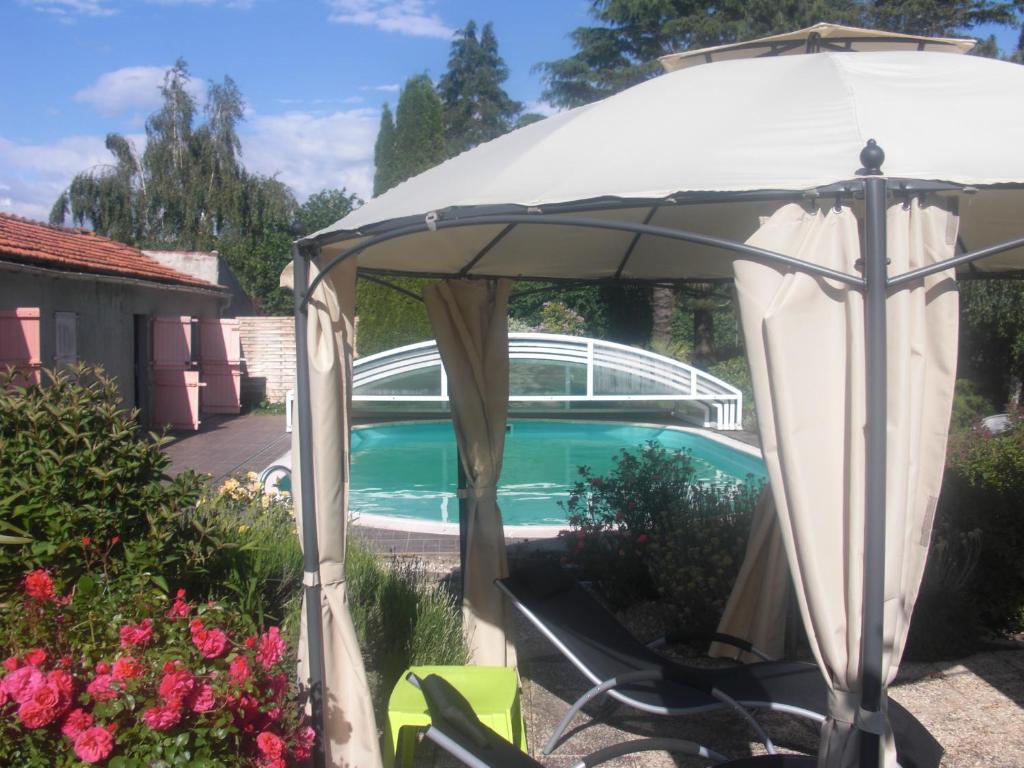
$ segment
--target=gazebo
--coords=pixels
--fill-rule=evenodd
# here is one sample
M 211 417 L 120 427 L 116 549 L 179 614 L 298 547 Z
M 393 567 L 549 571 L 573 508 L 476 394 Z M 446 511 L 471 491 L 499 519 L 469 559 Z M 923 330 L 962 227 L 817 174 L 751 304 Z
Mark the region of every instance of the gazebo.
M 367 766 L 379 761 L 362 665 L 345 602 L 344 563 L 352 319 L 356 274 L 437 277 L 424 296 L 448 378 L 457 438 L 469 484 L 464 610 L 474 663 L 514 664 L 515 652 L 505 633 L 505 608 L 492 582 L 507 570 L 495 485 L 499 476 L 508 393 L 506 304 L 511 280 L 625 280 L 653 284 L 730 279 L 735 282 L 776 518 L 761 523 L 778 529 L 813 653 L 832 693 L 818 760 L 821 766 L 893 765 L 885 689 L 896 672 L 925 561 L 942 473 L 956 364 L 958 279 L 1018 271 L 1024 244 L 1024 150 L 1017 135 L 1024 118 L 1024 67 L 965 55 L 970 41 L 931 39 L 822 25 L 790 35 L 668 58 L 669 73 L 597 103 L 559 114 L 480 146 L 400 185 L 335 224 L 296 243 L 291 276 L 296 302 L 298 430 L 293 435 L 305 570 L 302 675 L 309 683 L 321 762 Z

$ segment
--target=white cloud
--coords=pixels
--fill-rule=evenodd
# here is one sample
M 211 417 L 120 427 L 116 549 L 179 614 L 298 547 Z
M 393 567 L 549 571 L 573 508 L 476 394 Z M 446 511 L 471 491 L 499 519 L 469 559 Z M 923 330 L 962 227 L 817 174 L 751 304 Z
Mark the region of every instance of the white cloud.
M 46 219 L 55 200 L 77 173 L 97 165 L 110 162 L 112 155 L 105 149 L 103 136 L 71 136 L 46 144 L 23 144 L 0 137 L 0 188 L 3 192 L 0 210 L 42 220 Z M 140 149 L 139 137 L 131 137 Z
M 108 6 L 107 0 L 20 0 L 21 4 L 31 7 L 39 11 L 53 15 L 63 20 L 69 21 L 76 16 L 91 16 L 98 17 L 116 15 L 117 10 Z
M 89 104 L 103 115 L 110 116 L 130 111 L 151 110 L 159 106 L 161 102 L 160 89 L 169 66 L 137 66 L 123 68 L 102 74 L 94 83 L 74 94 L 75 101 Z M 189 82 L 188 89 L 199 104 L 203 102 L 205 95 L 205 87 L 201 80 L 194 78 Z
M 386 92 L 391 93 L 400 91 L 400 86 L 397 82 L 392 84 L 368 85 L 360 86 L 360 90 L 365 91 L 371 91 Z
M 374 27 L 380 30 L 413 36 L 450 39 L 454 33 L 454 29 L 446 25 L 436 13 L 431 12 L 432 0 L 326 0 L 330 10 L 328 20 L 335 23 L 360 25 Z
M 324 188 L 346 188 L 367 200 L 372 192 L 373 164 L 373 150 L 379 119 L 379 111 L 365 108 L 322 114 L 294 111 L 276 115 L 255 115 L 241 129 L 245 166 L 250 170 L 277 177 L 292 188 L 300 199 Z

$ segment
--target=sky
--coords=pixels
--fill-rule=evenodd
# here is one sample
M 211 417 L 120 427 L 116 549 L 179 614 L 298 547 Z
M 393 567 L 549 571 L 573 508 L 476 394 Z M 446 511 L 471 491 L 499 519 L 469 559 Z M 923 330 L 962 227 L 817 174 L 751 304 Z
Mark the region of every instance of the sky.
M 76 173 L 110 161 L 102 142 L 109 131 L 127 134 L 142 150 L 145 118 L 159 106 L 159 87 L 165 71 L 181 56 L 189 63 L 195 93 L 201 100 L 207 81 L 233 77 L 246 100 L 246 119 L 240 127 L 244 163 L 249 170 L 276 176 L 293 188 L 300 201 L 323 188 L 345 188 L 368 200 L 372 187 L 374 142 L 383 103 L 395 104 L 401 84 L 411 75 L 427 72 L 435 80 L 445 72 L 453 32 L 470 20 L 493 22 L 501 53 L 511 71 L 505 89 L 531 111 L 550 113 L 551 108 L 539 101 L 543 83 L 531 69 L 536 63 L 566 57 L 574 51 L 568 33 L 589 21 L 590 0 L 0 0 L 0 70 L 8 73 L 0 87 L 0 211 L 45 220 L 55 199 Z M 1001 46 L 1015 48 L 1017 31 L 998 31 Z
M 511 72 L 505 90 L 533 111 L 551 111 L 537 102 L 543 85 L 530 68 L 536 63 L 572 54 L 568 33 L 588 20 L 586 0 L 0 0 L 0 68 L 8 73 L 0 87 L 0 211 L 45 220 L 54 201 L 76 173 L 110 160 L 102 142 L 109 131 L 127 134 L 143 149 L 145 119 L 159 104 L 158 87 L 167 68 L 180 56 L 188 62 L 196 95 L 202 97 L 207 81 L 232 76 L 246 100 L 247 116 L 239 130 L 247 169 L 279 177 L 302 199 L 322 188 L 345 188 L 369 199 L 372 186 L 373 150 L 382 105 L 388 101 L 394 109 L 401 83 L 414 74 L 426 73 L 436 80 L 446 69 L 452 33 L 470 20 L 493 22 L 500 50 Z

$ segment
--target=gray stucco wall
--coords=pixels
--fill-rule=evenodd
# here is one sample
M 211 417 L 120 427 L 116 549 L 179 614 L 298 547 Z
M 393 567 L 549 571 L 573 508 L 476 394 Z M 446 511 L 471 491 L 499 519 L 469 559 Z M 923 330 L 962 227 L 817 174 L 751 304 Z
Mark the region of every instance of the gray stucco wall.
M 55 312 L 73 312 L 77 314 L 77 350 L 79 362 L 101 363 L 107 372 L 117 378 L 126 406 L 135 407 L 135 315 L 162 316 L 190 316 L 200 318 L 217 318 L 226 300 L 214 295 L 178 290 L 172 287 L 134 282 L 129 284 L 108 282 L 96 277 L 74 278 L 43 270 L 11 271 L 10 265 L 0 264 L 0 309 L 37 306 L 40 310 L 40 345 L 43 368 L 52 368 L 55 362 L 56 346 Z

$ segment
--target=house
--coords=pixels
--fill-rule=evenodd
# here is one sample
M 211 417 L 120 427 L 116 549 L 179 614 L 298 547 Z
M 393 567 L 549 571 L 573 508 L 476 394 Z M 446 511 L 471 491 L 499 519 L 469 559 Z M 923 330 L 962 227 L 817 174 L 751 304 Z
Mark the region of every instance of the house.
M 255 306 L 252 300 L 245 292 L 240 282 L 218 251 L 195 251 L 142 249 L 142 254 L 154 259 L 163 265 L 186 275 L 219 285 L 227 289 L 229 297 L 228 303 L 221 312 L 221 317 L 232 318 L 255 314 Z
M 40 380 L 39 369 L 84 362 L 99 364 L 117 380 L 126 406 L 141 408 L 144 424 L 197 428 L 200 407 L 209 412 L 238 411 L 231 398 L 238 379 L 237 321 L 219 320 L 231 300 L 231 290 L 215 282 L 180 271 L 135 248 L 83 230 L 54 226 L 0 213 L 0 366 L 15 364 L 29 379 Z

